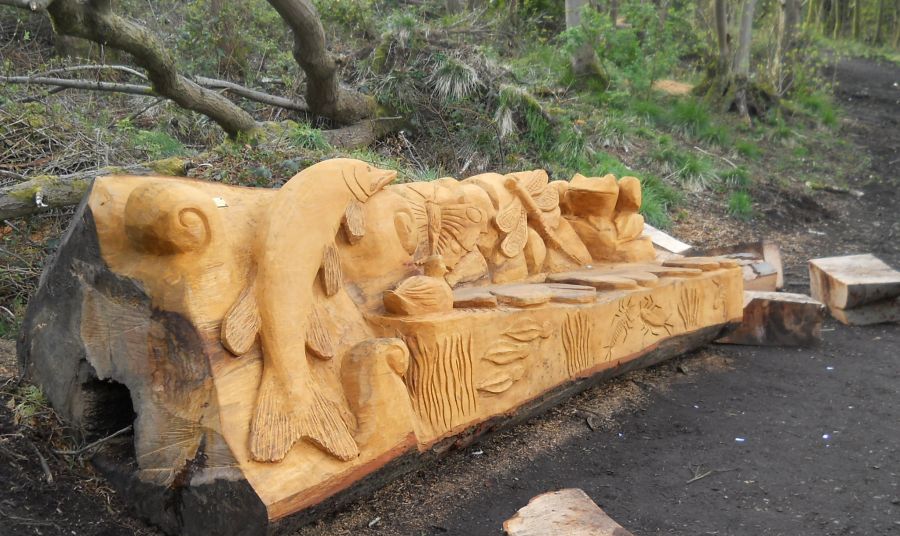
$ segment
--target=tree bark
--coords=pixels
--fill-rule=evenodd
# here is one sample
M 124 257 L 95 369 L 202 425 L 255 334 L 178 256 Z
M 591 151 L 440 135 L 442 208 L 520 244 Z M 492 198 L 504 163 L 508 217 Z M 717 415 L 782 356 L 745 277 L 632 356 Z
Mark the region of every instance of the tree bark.
M 162 43 L 146 28 L 122 18 L 111 11 L 109 0 L 94 0 L 84 3 L 73 0 L 55 0 L 46 7 L 57 34 L 83 38 L 129 53 L 138 65 L 147 70 L 149 79 L 156 93 L 170 99 L 185 108 L 203 114 L 217 123 L 232 137 L 254 130 L 257 126 L 255 120 L 238 106 L 215 92 L 205 89 L 177 73 L 174 59 Z
M 589 42 L 584 42 L 572 53 L 571 62 L 572 70 L 576 77 L 583 78 L 604 78 L 603 71 L 595 50 L 593 44 Z M 588 4 L 588 0 L 565 0 L 565 9 L 566 27 L 568 31 L 581 26 L 581 13 L 584 7 Z
M 727 5 L 725 0 L 715 0 L 714 7 L 715 24 L 718 48 L 717 75 L 720 77 L 725 78 L 729 76 L 731 71 L 731 58 L 727 19 Z
M 773 60 L 772 75 L 774 87 L 779 95 L 783 94 L 792 83 L 791 54 L 795 45 L 796 31 L 801 15 L 801 0 L 779 0 L 779 8 L 776 35 L 776 49 Z
M 853 25 L 852 36 L 855 41 L 859 41 L 861 34 L 861 5 L 860 7 L 861 0 L 854 0 L 853 19 Z
M 340 87 L 337 62 L 327 50 L 324 29 L 316 9 L 310 0 L 268 0 L 292 31 L 294 38 L 293 57 L 305 73 L 307 77 L 306 99 L 311 113 L 328 118 L 340 124 L 350 124 L 375 115 L 376 107 L 374 98 Z
M 843 22 L 843 4 L 838 0 L 833 0 L 832 8 L 834 13 L 834 20 L 833 33 L 832 38 L 836 40 L 840 38 L 842 30 Z
M 876 31 L 874 40 L 874 44 L 878 45 L 883 42 L 883 34 L 885 7 L 885 0 L 879 0 L 876 21 Z
M 747 102 L 747 95 L 749 82 L 750 64 L 750 52 L 752 36 L 752 26 L 756 0 L 744 0 L 742 8 L 738 48 L 735 56 L 734 69 L 736 88 L 735 101 L 739 114 L 749 123 L 749 112 Z

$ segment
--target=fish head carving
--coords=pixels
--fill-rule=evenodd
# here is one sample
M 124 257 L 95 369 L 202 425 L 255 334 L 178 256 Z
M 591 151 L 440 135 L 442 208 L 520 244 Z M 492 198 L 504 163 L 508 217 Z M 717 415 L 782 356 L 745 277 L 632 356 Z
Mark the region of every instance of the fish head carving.
M 396 179 L 397 172 L 393 170 L 386 170 L 378 168 L 364 161 L 353 159 L 335 159 L 324 162 L 330 165 L 337 166 L 345 183 L 357 200 L 364 203 L 376 193 Z
M 218 216 L 214 202 L 210 197 L 198 189 L 182 183 L 167 183 L 163 181 L 152 181 L 139 186 L 131 192 L 125 204 L 124 215 L 125 233 L 135 250 L 145 253 L 163 256 L 202 251 L 211 241 Z

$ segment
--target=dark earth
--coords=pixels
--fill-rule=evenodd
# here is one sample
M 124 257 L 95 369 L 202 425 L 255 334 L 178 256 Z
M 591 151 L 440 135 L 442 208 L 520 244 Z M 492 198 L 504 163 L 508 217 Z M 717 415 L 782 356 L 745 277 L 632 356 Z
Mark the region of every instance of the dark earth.
M 647 370 L 632 373 L 586 392 L 542 416 L 494 436 L 391 483 L 367 498 L 298 532 L 303 535 L 374 534 L 501 534 L 501 524 L 538 493 L 579 486 L 613 518 L 637 535 L 900 535 L 900 326 L 846 327 L 829 320 L 825 325 L 822 345 L 807 350 L 716 345 Z M 787 291 L 808 292 L 805 259 L 870 251 L 894 266 L 900 266 L 900 66 L 861 58 L 838 62 L 834 74 L 845 117 L 841 133 L 869 154 L 868 174 L 838 178 L 863 196 L 818 191 L 786 198 L 778 210 L 751 226 L 754 236 L 776 235 L 785 252 Z M 65 430 L 47 408 L 16 424 L 14 407 L 22 403 L 11 342 L 0 342 L 0 534 L 83 535 L 158 534 L 155 530 L 128 516 L 126 506 L 81 457 L 54 453 Z M 732 242 L 748 239 L 747 235 L 733 234 Z

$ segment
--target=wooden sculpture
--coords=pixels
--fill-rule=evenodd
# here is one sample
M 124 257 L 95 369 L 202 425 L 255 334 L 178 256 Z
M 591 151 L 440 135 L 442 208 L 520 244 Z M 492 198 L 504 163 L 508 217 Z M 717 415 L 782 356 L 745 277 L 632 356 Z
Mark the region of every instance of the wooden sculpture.
M 707 257 L 655 262 L 651 244 L 642 234 L 640 182 L 630 177 L 575 178 L 551 182 L 543 170 L 389 186 L 395 174 L 356 160 L 334 159 L 306 168 L 277 191 L 162 177 L 101 177 L 94 182 L 28 310 L 19 346 L 22 365 L 62 415 L 89 433 L 101 434 L 134 423 L 133 447 L 95 457 L 95 462 L 144 517 L 171 533 L 258 534 L 306 521 L 430 457 L 466 443 L 516 417 L 533 413 L 608 376 L 658 361 L 718 337 L 723 327 L 742 319 L 742 269 L 732 260 Z

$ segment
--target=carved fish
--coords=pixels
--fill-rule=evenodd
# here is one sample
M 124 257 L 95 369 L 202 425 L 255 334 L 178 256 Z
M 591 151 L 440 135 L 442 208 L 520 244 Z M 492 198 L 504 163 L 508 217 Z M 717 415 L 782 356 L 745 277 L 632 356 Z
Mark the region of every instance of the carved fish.
M 321 268 L 326 268 L 322 282 L 327 296 L 335 293 L 333 244 L 348 207 L 354 203 L 363 203 L 395 178 L 396 172 L 374 168 L 365 162 L 349 159 L 332 159 L 312 166 L 292 178 L 278 193 L 269 210 L 270 217 L 261 227 L 255 253 L 257 268 L 253 292 L 245 292 L 228 313 L 225 324 L 235 325 L 246 324 L 231 319 L 231 315 L 249 312 L 257 315 L 263 358 L 263 372 L 251 425 L 250 452 L 255 461 L 280 461 L 298 440 L 306 439 L 324 451 L 342 460 L 349 460 L 359 455 L 358 448 L 342 415 L 341 407 L 327 395 L 323 387 L 311 374 L 306 352 L 310 312 L 314 310 L 314 283 Z M 249 306 L 241 300 L 253 300 Z

